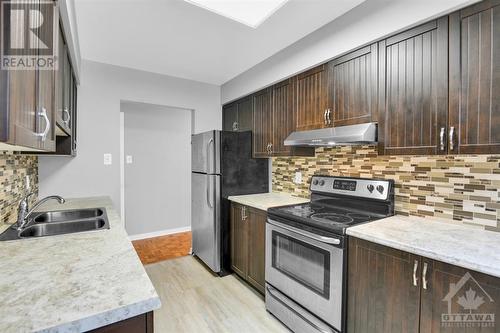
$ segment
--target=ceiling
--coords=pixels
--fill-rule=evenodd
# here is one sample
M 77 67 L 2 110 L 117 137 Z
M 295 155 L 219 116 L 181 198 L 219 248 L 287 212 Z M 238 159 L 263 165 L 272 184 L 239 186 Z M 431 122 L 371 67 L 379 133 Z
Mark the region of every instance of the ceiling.
M 290 0 L 255 29 L 182 0 L 76 0 L 75 6 L 82 58 L 95 61 L 209 83 L 220 85 L 257 64 L 363 2 L 365 0 Z

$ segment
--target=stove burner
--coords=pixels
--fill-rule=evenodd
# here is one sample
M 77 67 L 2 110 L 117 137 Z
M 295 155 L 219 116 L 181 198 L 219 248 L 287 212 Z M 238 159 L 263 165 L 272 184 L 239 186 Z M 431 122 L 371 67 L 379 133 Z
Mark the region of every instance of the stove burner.
M 315 210 L 313 209 L 309 206 L 304 206 L 298 205 L 296 206 L 295 206 L 284 208 L 284 210 L 294 215 L 306 217 L 315 213 Z
M 316 214 L 311 215 L 312 219 L 318 222 L 322 222 L 345 223 L 350 223 L 354 221 L 354 218 L 346 215 L 342 215 L 333 213 L 318 213 Z
M 346 215 L 357 221 L 367 221 L 371 219 L 372 217 L 372 216 L 360 213 L 347 213 Z

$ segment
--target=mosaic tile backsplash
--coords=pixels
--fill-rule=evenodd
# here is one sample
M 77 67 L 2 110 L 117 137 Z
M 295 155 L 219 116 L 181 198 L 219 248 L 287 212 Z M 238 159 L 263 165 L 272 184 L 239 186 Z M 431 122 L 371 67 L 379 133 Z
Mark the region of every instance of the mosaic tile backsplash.
M 316 148 L 316 157 L 276 157 L 272 159 L 273 179 L 273 191 L 287 192 L 296 196 L 309 197 L 309 180 L 313 174 L 325 174 L 339 176 L 392 179 L 395 181 L 395 214 L 412 215 L 451 222 L 471 225 L 480 228 L 500 232 L 500 155 L 416 156 L 379 156 L 375 146 L 347 146 L 331 148 Z M 301 171 L 304 181 L 300 186 L 292 182 L 296 171 Z
M 0 152 L 0 206 L 1 210 L 0 217 L 0 224 L 10 224 L 16 222 L 17 216 L 17 207 L 19 202 L 26 193 L 25 184 L 25 177 L 29 175 L 30 179 L 31 191 L 35 191 L 35 195 L 30 200 L 35 201 L 38 194 L 38 158 L 35 156 L 22 155 L 17 153 L 7 152 Z

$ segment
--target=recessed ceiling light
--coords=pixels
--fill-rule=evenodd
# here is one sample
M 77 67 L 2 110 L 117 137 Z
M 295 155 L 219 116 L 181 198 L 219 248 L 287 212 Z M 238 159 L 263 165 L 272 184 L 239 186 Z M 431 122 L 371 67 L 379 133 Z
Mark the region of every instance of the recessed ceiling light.
M 246 25 L 251 27 L 256 28 L 289 0 L 185 0 L 185 1 L 193 4 Z

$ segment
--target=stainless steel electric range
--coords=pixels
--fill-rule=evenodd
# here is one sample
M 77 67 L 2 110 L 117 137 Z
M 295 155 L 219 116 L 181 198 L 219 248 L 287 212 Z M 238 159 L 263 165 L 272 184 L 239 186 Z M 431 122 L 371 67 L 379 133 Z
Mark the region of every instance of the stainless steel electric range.
M 312 176 L 310 188 L 312 201 L 304 204 L 272 208 L 268 210 L 268 219 L 266 227 L 266 308 L 294 332 L 344 332 L 346 317 L 346 276 L 347 242 L 346 229 L 351 226 L 372 221 L 393 215 L 394 211 L 394 188 L 392 180 L 367 179 L 323 176 Z

